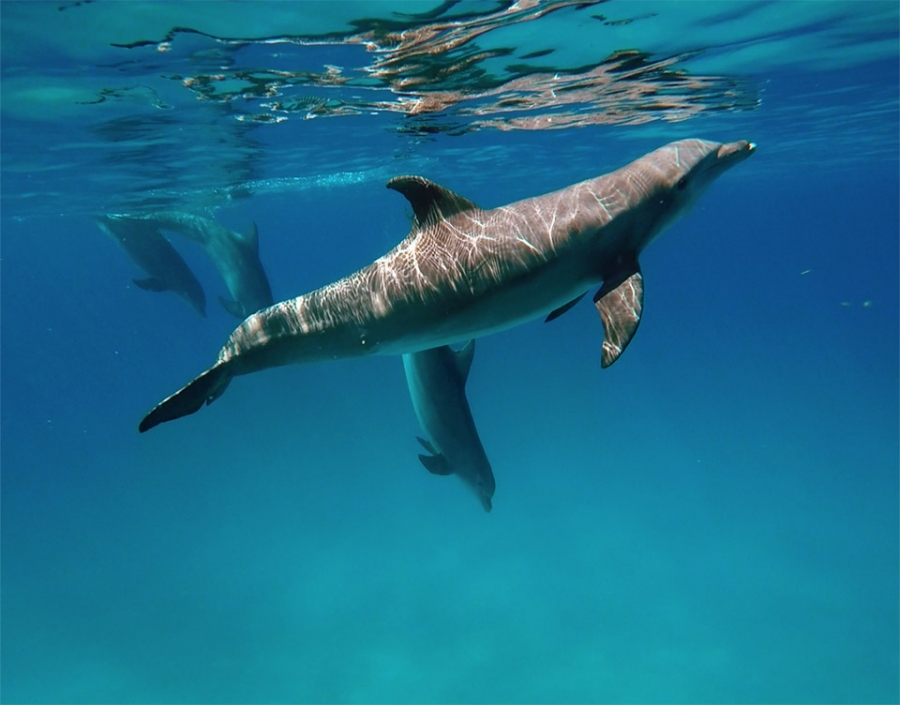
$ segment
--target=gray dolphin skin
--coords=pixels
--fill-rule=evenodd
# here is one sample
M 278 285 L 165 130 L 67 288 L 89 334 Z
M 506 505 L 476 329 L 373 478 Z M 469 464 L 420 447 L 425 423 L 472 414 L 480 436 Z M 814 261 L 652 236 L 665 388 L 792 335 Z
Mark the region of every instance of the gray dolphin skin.
M 690 139 L 666 145 L 613 172 L 560 190 L 486 211 L 462 197 L 419 176 L 396 177 L 387 184 L 410 200 L 414 214 L 413 230 L 394 249 L 352 275 L 307 294 L 274 305 L 247 318 L 230 336 L 213 366 L 151 410 L 139 424 L 140 432 L 192 413 L 219 398 L 233 377 L 276 366 L 369 355 L 410 353 L 475 338 L 549 314 L 548 320 L 566 311 L 592 287 L 603 282 L 593 299 L 605 329 L 600 363 L 607 368 L 620 356 L 638 328 L 643 304 L 643 280 L 638 261 L 639 253 L 666 227 L 687 211 L 714 180 L 753 153 L 755 146 L 745 140 L 726 144 Z
M 486 512 L 491 512 L 495 483 L 493 473 L 476 428 L 465 392 L 465 387 L 474 353 L 475 340 L 470 340 L 461 350 L 455 351 L 447 345 L 414 353 L 403 354 L 402 358 L 411 399 L 420 425 L 431 440 L 417 439 L 431 455 L 419 455 L 420 460 L 429 472 L 436 475 L 455 474 L 476 494 Z
M 269 282 L 259 257 L 258 233 L 255 223 L 250 233 L 242 234 L 224 227 L 212 219 L 183 212 L 169 211 L 158 211 L 142 217 L 162 228 L 174 231 L 194 241 L 202 246 L 223 278 L 233 300 L 218 297 L 224 309 L 241 320 L 263 308 L 271 306 L 274 302 Z
M 206 316 L 206 300 L 202 286 L 185 261 L 155 225 L 136 217 L 105 215 L 94 218 L 100 229 L 114 240 L 134 263 L 148 274 L 148 278 L 132 280 L 138 287 L 150 291 L 171 291 L 185 300 L 202 316 Z

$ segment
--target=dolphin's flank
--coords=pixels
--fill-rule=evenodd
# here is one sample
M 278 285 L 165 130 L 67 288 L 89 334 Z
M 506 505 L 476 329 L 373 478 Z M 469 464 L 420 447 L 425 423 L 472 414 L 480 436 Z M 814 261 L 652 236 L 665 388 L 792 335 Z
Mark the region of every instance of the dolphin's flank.
M 605 328 L 601 360 L 604 367 L 615 362 L 635 335 L 643 307 L 643 279 L 639 264 L 639 253 L 664 229 L 685 212 L 717 177 L 753 153 L 754 144 L 744 141 L 723 144 L 690 138 L 666 145 L 613 172 L 557 191 L 485 211 L 470 201 L 421 177 L 397 177 L 387 184 L 410 200 L 415 217 L 411 233 L 391 251 L 352 275 L 307 294 L 270 306 L 248 317 L 229 337 L 214 366 L 151 410 L 139 424 L 142 432 L 163 422 L 193 413 L 222 395 L 232 378 L 270 367 L 374 354 L 407 354 L 477 337 L 539 317 L 563 313 L 589 289 L 603 283 L 593 299 Z

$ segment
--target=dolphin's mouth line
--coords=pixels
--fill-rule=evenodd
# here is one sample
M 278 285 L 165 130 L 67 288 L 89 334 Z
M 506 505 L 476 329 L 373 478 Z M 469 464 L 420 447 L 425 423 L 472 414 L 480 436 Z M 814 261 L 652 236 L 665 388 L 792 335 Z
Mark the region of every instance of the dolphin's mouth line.
M 757 146 L 755 142 L 744 142 L 738 147 L 730 145 L 722 145 L 717 159 L 700 173 L 704 175 L 713 174 L 727 170 L 748 158 L 755 153 Z M 730 146 L 731 148 L 723 153 L 721 152 Z

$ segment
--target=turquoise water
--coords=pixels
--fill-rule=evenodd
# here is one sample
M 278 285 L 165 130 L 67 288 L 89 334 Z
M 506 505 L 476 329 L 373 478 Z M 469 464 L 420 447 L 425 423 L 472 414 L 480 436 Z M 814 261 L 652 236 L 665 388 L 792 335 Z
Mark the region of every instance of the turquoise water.
M 2 143 L 2 429 L 0 697 L 9 703 L 885 703 L 899 701 L 898 562 L 898 319 L 898 8 L 894 2 L 611 2 L 602 3 L 263 3 L 2 2 Z M 668 142 L 686 137 L 755 141 L 758 153 L 720 178 L 691 212 L 650 245 L 641 257 L 646 289 L 644 320 L 631 346 L 612 368 L 600 370 L 601 324 L 588 300 L 551 324 L 537 320 L 480 340 L 466 391 L 498 485 L 489 515 L 456 478 L 430 476 L 417 460 L 419 430 L 399 358 L 385 356 L 271 370 L 238 379 L 212 407 L 140 435 L 136 424 L 151 407 L 208 366 L 237 322 L 217 303 L 226 286 L 199 246 L 175 235 L 170 238 L 207 290 L 206 319 L 173 294 L 142 291 L 131 283 L 144 274 L 95 226 L 95 215 L 172 209 L 201 214 L 241 232 L 256 221 L 262 259 L 277 301 L 339 279 L 391 249 L 410 229 L 407 203 L 383 184 L 399 174 L 421 174 L 489 208 L 609 172 Z

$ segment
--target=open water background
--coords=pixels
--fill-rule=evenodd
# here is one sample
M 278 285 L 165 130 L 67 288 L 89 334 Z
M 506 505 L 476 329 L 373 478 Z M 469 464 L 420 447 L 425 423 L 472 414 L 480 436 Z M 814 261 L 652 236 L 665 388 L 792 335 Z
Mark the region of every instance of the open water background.
M 625 3 L 615 0 L 507 22 L 503 3 L 2 3 L 2 213 L 2 516 L 1 696 L 5 703 L 357 702 L 882 703 L 898 701 L 898 131 L 898 12 L 896 2 Z M 589 301 L 549 325 L 537 321 L 480 340 L 468 386 L 471 407 L 497 479 L 493 513 L 486 514 L 456 479 L 430 476 L 416 460 L 418 430 L 399 359 L 383 357 L 277 369 L 235 380 L 223 398 L 198 414 L 140 436 L 136 423 L 150 407 L 208 366 L 236 322 L 215 301 L 225 286 L 199 247 L 172 238 L 207 290 L 209 316 L 204 320 L 174 295 L 142 292 L 130 280 L 143 275 L 94 225 L 93 215 L 164 207 L 204 213 L 237 230 L 255 220 L 275 300 L 290 298 L 344 276 L 389 250 L 409 230 L 407 203 L 383 186 L 392 175 L 419 173 L 490 208 L 608 172 L 670 141 L 686 137 L 756 141 L 759 151 L 713 186 L 692 213 L 664 233 L 641 257 L 646 284 L 645 318 L 633 343 L 612 369 L 599 369 L 601 326 Z M 717 77 L 699 93 L 651 70 L 634 77 L 637 87 L 669 86 L 653 107 L 629 84 L 620 95 L 594 86 L 565 129 L 532 129 L 560 108 L 536 103 L 521 110 L 537 124 L 490 126 L 464 107 L 487 84 L 463 52 L 425 68 L 429 91 L 460 92 L 456 106 L 421 117 L 396 108 L 408 95 L 364 69 L 383 54 L 348 39 L 366 17 L 419 27 L 486 18 L 491 30 L 467 39 L 461 52 L 508 48 L 474 64 L 507 95 L 509 77 L 587 73 L 617 50 L 635 49 L 690 76 Z M 249 89 L 264 69 L 297 71 L 271 90 L 295 109 L 279 111 Z M 341 66 L 349 85 L 321 85 L 327 66 Z M 190 90 L 218 72 L 212 94 Z

